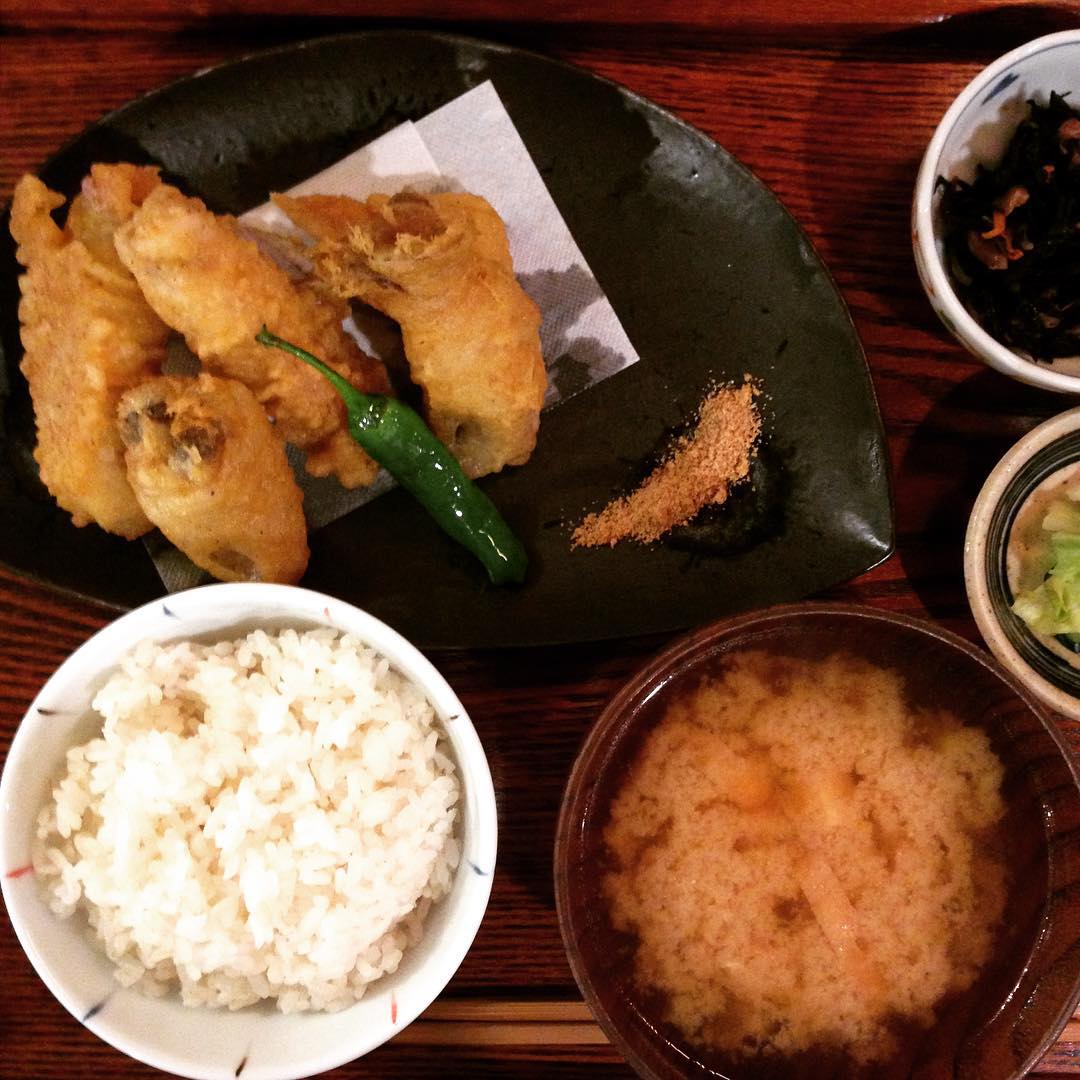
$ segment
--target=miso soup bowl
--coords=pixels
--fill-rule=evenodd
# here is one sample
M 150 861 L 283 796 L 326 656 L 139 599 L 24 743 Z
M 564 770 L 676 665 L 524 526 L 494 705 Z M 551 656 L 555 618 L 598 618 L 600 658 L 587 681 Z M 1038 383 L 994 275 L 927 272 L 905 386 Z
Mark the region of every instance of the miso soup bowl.
M 604 867 L 613 865 L 602 838 L 613 800 L 647 734 L 659 720 L 666 704 L 727 658 L 751 648 L 816 659 L 842 650 L 902 676 L 906 700 L 914 707 L 942 708 L 985 730 L 1006 774 L 1003 783 L 1012 880 L 1003 927 L 986 966 L 970 989 L 937 1008 L 935 1025 L 904 1041 L 904 1062 L 889 1077 L 913 1074 L 999 1080 L 1021 1076 L 1036 1063 L 1054 1042 L 1080 1000 L 1080 790 L 1074 755 L 1034 697 L 987 654 L 953 634 L 913 618 L 848 604 L 802 603 L 744 615 L 711 624 L 675 642 L 639 671 L 606 705 L 585 740 L 568 781 L 557 828 L 554 873 L 559 922 L 573 973 L 600 1026 L 639 1074 L 651 1078 L 722 1075 L 747 1080 L 819 1077 L 821 1062 L 809 1056 L 742 1058 L 698 1051 L 667 1021 L 663 1003 L 638 983 L 634 970 L 634 938 L 613 931 L 604 890 Z M 724 958 L 724 941 L 713 942 L 719 961 Z
M 361 1056 L 400 1032 L 438 996 L 467 953 L 485 913 L 495 865 L 497 832 L 494 792 L 486 757 L 471 722 L 456 695 L 432 664 L 392 628 L 347 603 L 309 590 L 280 584 L 215 584 L 166 597 L 130 612 L 101 630 L 69 657 L 43 687 L 17 730 L 0 779 L 0 876 L 7 913 L 33 967 L 73 1019 L 120 1051 L 166 1072 L 206 1080 L 293 1080 L 325 1071 Z M 177 992 L 159 999 L 119 984 L 102 948 L 75 916 L 62 920 L 48 908 L 31 870 L 31 845 L 36 819 L 62 769 L 66 750 L 99 734 L 102 722 L 90 709 L 94 695 L 125 655 L 143 641 L 227 641 L 257 628 L 302 630 L 326 626 L 344 631 L 381 653 L 399 672 L 423 690 L 445 730 L 461 785 L 457 831 L 462 853 L 451 889 L 429 912 L 421 940 L 407 949 L 397 970 L 370 984 L 362 1000 L 338 1012 L 281 1013 L 268 1003 L 234 1011 L 184 1007 Z

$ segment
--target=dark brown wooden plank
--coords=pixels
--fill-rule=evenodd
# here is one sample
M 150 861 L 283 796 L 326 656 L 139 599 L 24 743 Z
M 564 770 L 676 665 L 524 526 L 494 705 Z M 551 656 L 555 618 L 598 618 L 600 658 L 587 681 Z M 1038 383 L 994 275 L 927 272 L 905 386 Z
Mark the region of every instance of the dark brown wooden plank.
M 696 32 L 714 30 L 726 33 L 774 34 L 784 31 L 814 36 L 830 32 L 862 33 L 867 29 L 892 30 L 939 23 L 999 8 L 1023 13 L 1027 20 L 1071 16 L 1073 7 L 1065 0 L 968 0 L 881 0 L 875 3 L 848 3 L 843 0 L 818 0 L 810 6 L 785 0 L 764 0 L 750 5 L 736 0 L 657 0 L 649 4 L 628 4 L 618 0 L 549 0 L 536 4 L 509 4 L 499 0 L 458 0 L 451 9 L 422 0 L 224 0 L 208 3 L 202 0 L 117 0 L 106 7 L 84 7 L 65 0 L 5 0 L 0 12 L 10 25 L 37 29 L 75 27 L 97 30 L 109 26 L 152 28 L 196 25 L 211 19 L 275 18 L 395 20 L 433 20 L 496 25 L 540 21 L 549 24 L 687 28 Z

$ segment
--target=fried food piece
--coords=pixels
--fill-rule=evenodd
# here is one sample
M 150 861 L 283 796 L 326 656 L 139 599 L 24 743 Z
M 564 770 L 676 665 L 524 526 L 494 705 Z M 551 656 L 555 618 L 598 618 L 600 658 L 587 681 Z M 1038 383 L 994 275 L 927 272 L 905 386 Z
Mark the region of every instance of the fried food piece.
M 73 199 L 66 222 L 66 229 L 89 250 L 95 259 L 129 280 L 130 273 L 120 260 L 115 248 L 115 233 L 120 226 L 127 222 L 161 181 L 156 167 L 140 167 L 122 164 L 92 164 L 89 175 L 83 180 L 80 194 Z
M 406 193 L 393 196 L 376 195 L 361 203 L 342 196 L 275 197 L 275 202 L 316 243 L 311 253 L 316 275 L 341 297 L 359 298 L 400 323 L 412 379 L 422 389 L 429 424 L 473 478 L 526 462 L 533 450 L 547 381 L 538 334 L 541 314 L 516 281 L 503 223 L 493 208 L 481 197 L 465 194 L 419 195 Z
M 260 345 L 254 339 L 262 326 L 316 354 L 363 392 L 388 393 L 390 385 L 382 364 L 362 352 L 340 326 L 349 309 L 345 303 L 296 286 L 254 243 L 241 235 L 233 218 L 212 214 L 199 199 L 186 197 L 174 188 L 162 184 L 118 233 L 116 244 L 120 258 L 136 278 L 152 308 L 171 326 L 181 333 L 206 370 L 243 381 L 274 421 L 279 436 L 307 452 L 306 470 L 314 476 L 334 475 L 348 489 L 371 483 L 379 468 L 348 435 L 345 409 L 337 393 L 319 373 L 291 357 Z
M 112 243 L 115 230 L 159 182 L 156 169 L 122 165 L 95 165 L 71 207 L 63 231 L 53 220 L 50 212 L 66 201 L 33 176 L 25 175 L 15 188 L 10 225 L 18 260 L 27 270 L 20 278 L 19 314 L 24 354 L 19 368 L 27 378 L 36 420 L 37 442 L 34 452 L 42 482 L 78 527 L 94 522 L 108 531 L 132 539 L 152 528 L 128 484 L 114 413 L 121 393 L 159 370 L 170 331 L 147 304 L 132 276 L 118 260 Z
M 301 493 L 286 458 L 285 449 L 252 392 L 240 382 L 203 373 L 195 377 L 159 376 L 124 394 L 116 411 L 131 484 L 149 519 L 195 563 L 221 580 L 296 583 L 307 567 L 308 551 Z

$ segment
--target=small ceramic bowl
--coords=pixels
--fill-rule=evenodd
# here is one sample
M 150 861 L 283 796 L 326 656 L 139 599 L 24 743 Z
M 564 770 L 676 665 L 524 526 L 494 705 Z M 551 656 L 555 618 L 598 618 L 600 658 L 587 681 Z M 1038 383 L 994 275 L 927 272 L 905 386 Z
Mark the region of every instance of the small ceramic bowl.
M 966 349 L 993 368 L 1025 383 L 1060 392 L 1080 393 L 1080 375 L 1062 369 L 1080 370 L 1080 362 L 1071 359 L 1040 364 L 996 340 L 978 324 L 957 296 L 945 266 L 945 253 L 939 209 L 940 193 L 936 187 L 938 178 L 973 180 L 978 165 L 996 166 L 1020 121 L 1028 115 L 1028 100 L 1047 101 L 1051 91 L 1072 91 L 1074 104 L 1080 97 L 1080 30 L 1069 30 L 1038 38 L 1004 55 L 979 73 L 953 102 L 936 129 L 923 158 L 915 187 L 912 215 L 912 237 L 916 267 L 929 300 L 944 325 Z
M 988 962 L 971 988 L 935 1006 L 936 1025 L 906 1034 L 890 1075 L 968 1076 L 996 1080 L 1021 1076 L 1046 1052 L 1074 1011 L 1080 993 L 1080 794 L 1076 764 L 1064 741 L 1034 698 L 981 650 L 950 633 L 908 617 L 848 605 L 804 603 L 748 614 L 710 625 L 674 643 L 638 672 L 607 704 L 586 739 L 569 778 L 557 828 L 554 873 L 560 926 L 574 976 L 602 1028 L 641 1076 L 655 1078 L 725 1075 L 747 1080 L 886 1074 L 848 1069 L 850 1062 L 821 1058 L 817 1049 L 784 1059 L 767 1054 L 745 1058 L 697 1047 L 668 1022 L 662 997 L 640 984 L 636 972 L 638 940 L 612 927 L 604 881 L 614 862 L 603 837 L 613 801 L 647 736 L 672 700 L 737 654 L 749 649 L 813 659 L 844 651 L 902 676 L 905 701 L 912 707 L 949 710 L 964 723 L 983 728 L 1004 768 L 1005 832 L 1012 875 L 1003 923 Z M 709 942 L 719 965 L 738 967 L 738 956 L 726 954 L 723 936 Z M 658 887 L 657 910 L 664 910 L 664 891 Z M 674 787 L 670 799 L 690 797 Z M 758 927 L 768 941 L 772 928 Z
M 1008 545 L 1017 516 L 1030 496 L 1041 485 L 1063 478 L 1072 467 L 1080 480 L 1080 408 L 1074 408 L 1043 423 L 1019 440 L 1002 458 L 987 479 L 973 507 L 966 534 L 964 553 L 965 581 L 969 603 L 980 632 L 997 659 L 1048 706 L 1073 719 L 1080 719 L 1080 667 L 1069 663 L 1064 650 L 1037 637 L 1011 609 L 1014 598 L 1009 578 Z
M 145 605 L 110 624 L 79 648 L 49 679 L 18 728 L 0 780 L 0 864 L 4 900 L 15 931 L 42 980 L 69 1011 L 99 1037 L 136 1059 L 181 1076 L 222 1080 L 291 1080 L 328 1070 L 368 1052 L 404 1028 L 433 1001 L 453 975 L 471 945 L 486 909 L 495 865 L 497 828 L 493 786 L 487 762 L 474 728 L 454 692 L 421 653 L 385 624 L 346 603 L 307 590 L 278 585 L 224 584 L 191 590 Z M 159 999 L 120 986 L 101 948 L 75 918 L 58 919 L 44 902 L 30 867 L 30 849 L 37 813 L 46 801 L 69 747 L 92 737 L 100 726 L 89 709 L 93 696 L 123 656 L 142 641 L 227 640 L 257 627 L 305 629 L 327 625 L 353 634 L 385 656 L 395 668 L 423 689 L 442 723 L 458 767 L 462 788 L 458 825 L 462 857 L 450 892 L 431 908 L 421 941 L 407 950 L 397 971 L 375 982 L 359 1002 L 339 1012 L 284 1014 L 266 1005 L 234 1011 L 186 1008 L 176 994 Z

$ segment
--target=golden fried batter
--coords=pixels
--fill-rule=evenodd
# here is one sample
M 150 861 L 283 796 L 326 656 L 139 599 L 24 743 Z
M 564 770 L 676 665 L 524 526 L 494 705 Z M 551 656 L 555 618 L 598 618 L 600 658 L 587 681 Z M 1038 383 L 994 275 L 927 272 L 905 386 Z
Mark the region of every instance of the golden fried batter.
M 338 296 L 361 299 L 400 323 L 412 378 L 423 391 L 427 418 L 433 430 L 458 458 L 467 474 L 475 478 L 527 460 L 533 451 L 547 380 L 538 337 L 540 313 L 515 279 L 503 222 L 483 198 L 466 194 L 373 196 L 365 204 L 341 196 L 275 197 L 275 201 L 316 243 L 311 253 L 316 273 Z
M 206 370 L 240 380 L 250 389 L 275 422 L 278 435 L 307 452 L 307 471 L 316 476 L 334 474 L 345 487 L 355 488 L 372 482 L 379 468 L 348 435 L 345 408 L 328 381 L 312 368 L 281 352 L 263 347 L 253 339 L 264 324 L 275 333 L 319 356 L 361 390 L 386 393 L 390 387 L 383 365 L 362 353 L 341 327 L 348 305 L 296 286 L 255 244 L 241 235 L 233 218 L 211 214 L 202 202 L 162 184 L 117 234 L 116 245 L 120 258 L 135 276 L 150 304 L 165 321 L 181 333 Z
M 161 181 L 156 167 L 139 167 L 123 164 L 92 164 L 89 175 L 82 181 L 81 192 L 72 201 L 66 221 L 66 229 L 89 250 L 96 260 L 128 279 L 132 276 L 117 255 L 114 242 L 116 230 L 130 218 Z
M 309 560 L 301 493 L 286 459 L 284 447 L 252 392 L 239 382 L 203 373 L 196 377 L 161 376 L 132 389 L 121 399 L 117 414 L 131 484 L 148 517 L 189 559 L 221 580 L 295 583 L 302 575 Z
M 147 304 L 132 276 L 118 261 L 113 246 L 113 232 L 159 182 L 156 169 L 122 165 L 95 165 L 69 211 L 66 227 L 62 231 L 49 215 L 65 201 L 32 175 L 24 176 L 15 188 L 10 228 L 17 245 L 17 258 L 27 271 L 19 278 L 22 297 L 19 308 L 24 355 L 20 367 L 28 382 L 36 420 L 37 444 L 34 453 L 43 483 L 78 527 L 94 522 L 109 531 L 133 539 L 151 528 L 128 483 L 115 422 L 116 405 L 123 391 L 159 370 L 169 330 Z

